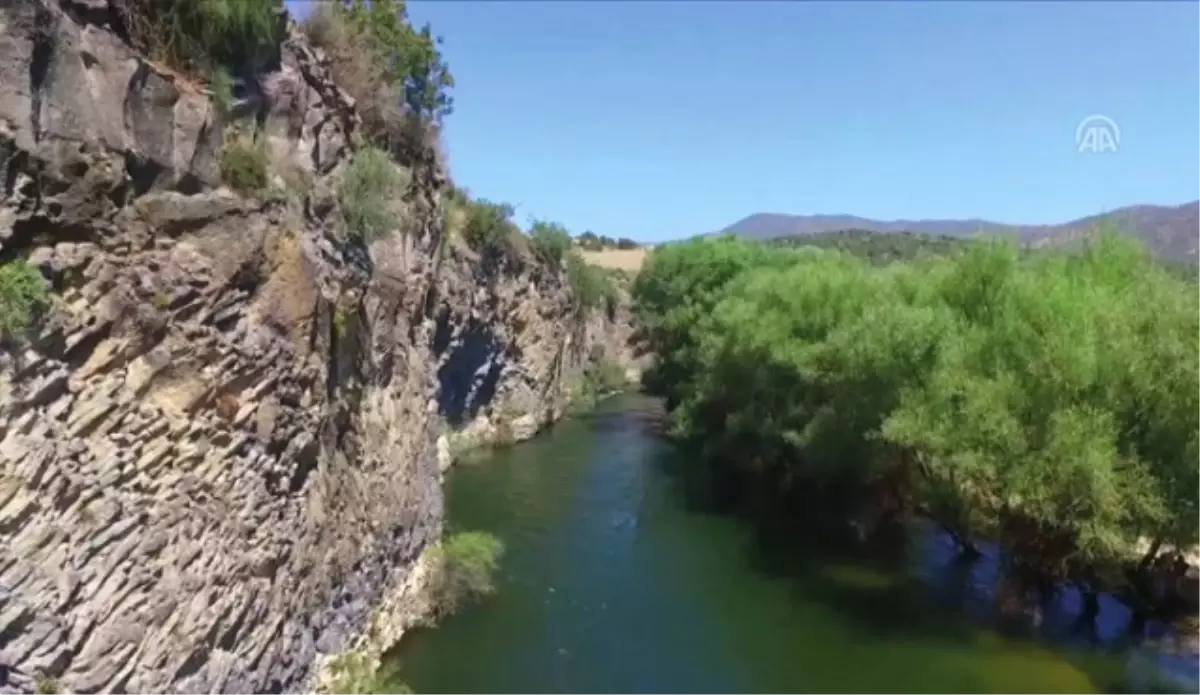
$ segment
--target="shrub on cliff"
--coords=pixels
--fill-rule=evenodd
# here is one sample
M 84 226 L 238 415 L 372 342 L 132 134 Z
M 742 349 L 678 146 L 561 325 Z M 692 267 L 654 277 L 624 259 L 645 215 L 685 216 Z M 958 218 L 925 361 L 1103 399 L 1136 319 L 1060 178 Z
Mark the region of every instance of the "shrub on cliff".
M 433 35 L 428 25 L 416 30 L 410 23 L 404 2 L 392 0 L 347 0 L 318 4 L 306 22 L 305 30 L 314 43 L 324 49 L 329 57 L 335 81 L 355 99 L 366 136 L 396 156 L 424 145 L 432 127 L 452 111 L 453 101 L 449 93 L 454 80 L 437 47 L 441 40 Z
M 330 692 L 353 695 L 391 695 L 408 694 L 414 692 L 400 679 L 399 666 L 394 662 L 386 663 L 377 668 L 363 653 L 348 651 L 332 656 L 327 666 L 330 678 L 328 688 Z
M 515 239 L 520 235 L 520 231 L 510 219 L 514 212 L 513 207 L 506 203 L 495 203 L 482 199 L 476 199 L 465 204 L 465 222 L 462 230 L 463 236 L 470 247 L 492 259 L 499 259 L 513 252 L 515 248 Z
M 282 0 L 116 0 L 115 7 L 133 44 L 139 49 L 156 59 L 187 72 L 208 74 L 222 66 L 237 72 L 272 53 L 281 39 L 280 17 L 283 10 Z
M 443 540 L 434 558 L 432 589 L 432 594 L 435 610 L 443 614 L 452 614 L 468 603 L 495 592 L 494 575 L 504 551 L 503 543 L 491 534 L 473 531 L 456 533 Z
M 219 154 L 219 167 L 222 180 L 232 189 L 244 195 L 251 195 L 266 188 L 269 181 L 269 158 L 264 141 L 254 139 L 250 134 L 231 136 L 223 146 Z
M 340 193 L 342 213 L 351 234 L 367 242 L 373 241 L 393 232 L 400 226 L 401 220 L 395 209 L 399 200 L 406 192 L 409 182 L 405 170 L 394 164 L 385 152 L 372 147 L 357 150 L 347 166 L 341 182 Z
M 28 329 L 37 312 L 49 306 L 49 298 L 45 282 L 38 270 L 23 260 L 14 260 L 0 266 L 0 341 L 10 341 L 20 339 Z
M 571 248 L 571 238 L 565 227 L 557 223 L 538 220 L 532 224 L 529 234 L 534 253 L 544 264 L 553 269 L 561 267 L 564 258 Z
M 618 299 L 617 288 L 604 269 L 588 264 L 578 252 L 572 251 L 566 255 L 568 282 L 579 309 L 585 311 L 603 306 L 611 316 L 614 313 Z
M 629 384 L 625 371 L 619 363 L 607 357 L 602 349 L 596 349 L 589 357 L 580 377 L 571 387 L 569 402 L 569 410 L 573 413 L 581 413 L 592 409 L 602 397 L 618 392 L 626 388 Z

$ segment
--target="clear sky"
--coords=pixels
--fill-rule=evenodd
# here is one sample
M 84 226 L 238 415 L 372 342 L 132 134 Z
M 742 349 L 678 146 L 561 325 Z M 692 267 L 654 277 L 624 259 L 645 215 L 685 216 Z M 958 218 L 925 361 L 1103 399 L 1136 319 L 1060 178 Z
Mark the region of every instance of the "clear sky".
M 1135 203 L 1177 204 L 1200 197 L 1200 16 L 1196 2 L 887 2 L 474 2 L 409 2 L 415 23 L 431 22 L 458 83 L 446 133 L 452 176 L 479 196 L 514 203 L 521 224 L 533 216 L 562 222 L 573 230 L 654 241 L 713 231 L 755 212 L 852 214 L 881 219 L 973 217 L 1016 223 L 1059 222 Z M 1117 152 L 1080 152 L 1075 138 L 1079 122 L 1093 113 L 1110 117 L 1121 130 Z

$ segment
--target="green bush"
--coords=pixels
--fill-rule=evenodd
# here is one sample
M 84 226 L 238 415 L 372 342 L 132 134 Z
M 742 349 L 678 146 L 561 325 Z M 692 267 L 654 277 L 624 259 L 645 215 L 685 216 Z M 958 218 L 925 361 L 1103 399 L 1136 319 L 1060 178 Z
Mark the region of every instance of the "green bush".
M 233 79 L 227 70 L 223 68 L 218 68 L 214 71 L 211 81 L 210 88 L 212 92 L 213 104 L 218 114 L 223 118 L 228 118 L 231 112 L 234 98 L 233 89 Z
M 601 268 L 588 264 L 578 252 L 572 251 L 566 257 L 569 286 L 580 310 L 585 311 L 603 306 L 612 314 L 618 301 L 618 290 L 609 275 Z
M 572 412 L 579 413 L 592 408 L 602 396 L 618 392 L 627 387 L 628 383 L 624 369 L 617 363 L 599 354 L 590 357 L 579 380 L 573 385 L 570 396 L 570 408 Z
M 575 238 L 581 248 L 591 251 L 598 251 L 602 249 L 599 237 L 590 231 L 586 231 Z
M 342 213 L 351 234 L 367 242 L 381 238 L 399 228 L 401 220 L 395 211 L 398 202 L 408 189 L 409 179 L 405 171 L 392 162 L 386 153 L 376 148 L 368 147 L 356 151 L 347 167 L 341 182 L 340 193 Z
M 35 688 L 34 692 L 40 695 L 56 695 L 62 692 L 61 683 L 55 678 L 43 673 L 38 675 L 35 681 Z
M 250 135 L 240 135 L 229 138 L 221 150 L 219 156 L 219 167 L 222 180 L 232 189 L 244 195 L 253 195 L 265 189 L 269 182 L 269 156 L 263 141 L 255 141 Z
M 569 233 L 561 224 L 539 220 L 532 224 L 529 235 L 535 255 L 550 268 L 557 268 L 561 266 L 564 258 L 571 248 L 571 239 Z
M 280 17 L 283 10 L 282 0 L 117 0 L 115 6 L 134 45 L 151 56 L 174 67 L 192 72 L 209 73 L 223 66 L 236 72 L 273 53 L 282 37 Z
M 399 667 L 393 662 L 378 669 L 373 668 L 372 663 L 362 654 L 351 651 L 339 654 L 333 657 L 328 667 L 332 677 L 330 685 L 332 692 L 353 695 L 394 695 L 413 693 L 411 689 L 399 679 Z
M 597 393 L 608 393 L 620 390 L 625 387 L 628 383 L 624 369 L 615 361 L 603 357 L 590 363 L 585 371 L 585 378 L 591 386 L 591 390 Z
M 14 260 L 0 266 L 0 340 L 18 340 L 27 332 L 37 312 L 49 307 L 50 301 L 45 281 L 38 270 L 33 266 L 22 260 Z
M 481 199 L 468 202 L 465 207 L 465 222 L 463 226 L 463 236 L 471 248 L 496 258 L 502 257 L 513 252 L 515 238 L 520 232 L 510 219 L 514 211 L 512 207 L 505 203 L 495 203 Z
M 434 602 L 438 611 L 443 614 L 452 614 L 468 603 L 479 600 L 495 591 L 494 576 L 504 551 L 503 543 L 492 534 L 471 531 L 456 533 L 443 540 L 435 557 L 433 589 Z

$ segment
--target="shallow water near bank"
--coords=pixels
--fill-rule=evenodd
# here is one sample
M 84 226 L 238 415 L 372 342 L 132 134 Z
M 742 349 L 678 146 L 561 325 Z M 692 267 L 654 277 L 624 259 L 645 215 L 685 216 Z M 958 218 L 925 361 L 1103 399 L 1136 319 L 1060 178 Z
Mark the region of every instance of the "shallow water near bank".
M 929 531 L 914 531 L 900 562 L 869 561 L 859 556 L 766 545 L 750 524 L 731 516 L 706 513 L 688 505 L 679 481 L 670 473 L 677 452 L 657 435 L 658 404 L 639 395 L 621 395 L 605 401 L 595 413 L 566 421 L 536 439 L 455 467 L 446 481 L 450 530 L 484 530 L 500 536 L 507 547 L 495 595 L 430 629 L 413 632 L 386 658 L 416 692 L 1101 692 L 1162 687 L 1162 674 L 1171 674 L 1177 689 L 1196 691 L 1197 659 L 1194 645 L 1168 652 L 1121 637 L 1127 617 L 1115 600 L 1103 599 L 1095 637 L 1086 637 L 1071 625 L 1078 598 L 1069 592 L 1046 610 L 1037 631 L 1003 622 L 995 611 L 997 564 L 991 555 L 969 565 L 953 562 L 950 542 Z

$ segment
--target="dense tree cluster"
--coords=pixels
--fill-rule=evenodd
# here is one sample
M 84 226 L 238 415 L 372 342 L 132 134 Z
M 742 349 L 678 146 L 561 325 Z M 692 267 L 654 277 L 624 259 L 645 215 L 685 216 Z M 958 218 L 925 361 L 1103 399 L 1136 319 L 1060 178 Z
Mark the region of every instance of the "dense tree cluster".
M 1200 315 L 1195 287 L 1167 273 L 1132 241 L 1104 234 L 1077 252 L 1024 254 L 1007 241 L 971 242 L 960 253 L 879 267 L 845 253 L 816 249 L 780 249 L 730 238 L 697 240 L 663 247 L 652 253 L 632 289 L 642 342 L 658 356 L 646 386 L 667 400 L 675 432 L 730 489 L 752 483 L 787 496 L 796 490 L 855 514 L 867 506 L 885 512 L 874 518 L 897 519 L 923 513 L 953 533 L 966 550 L 978 539 L 995 539 L 1014 564 L 1048 581 L 1072 580 L 1092 588 L 1118 580 L 1139 546 L 1190 548 L 1198 541 L 1198 342 Z
M 780 238 L 772 241 L 782 246 L 829 248 L 839 250 L 864 259 L 875 264 L 885 264 L 898 261 L 905 261 L 932 256 L 947 255 L 964 249 L 968 243 L 966 239 L 906 232 L 884 233 L 858 229 L 848 229 L 836 231 Z
M 597 235 L 590 231 L 586 231 L 576 237 L 577 243 L 586 250 L 593 251 L 612 249 L 628 250 L 638 248 L 639 244 L 635 241 L 631 239 L 623 237 L 615 239 L 605 235 Z

